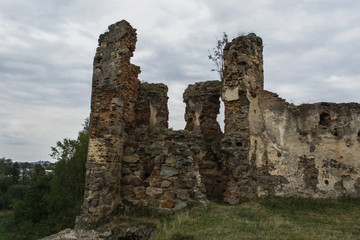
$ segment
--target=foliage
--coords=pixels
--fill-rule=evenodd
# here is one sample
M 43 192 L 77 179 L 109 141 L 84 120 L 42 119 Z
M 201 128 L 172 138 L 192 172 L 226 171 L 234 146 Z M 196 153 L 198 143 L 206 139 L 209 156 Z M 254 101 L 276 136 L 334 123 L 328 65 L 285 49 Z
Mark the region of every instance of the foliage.
M 88 121 L 86 119 L 83 130 L 79 132 L 77 140 L 64 139 L 63 142 L 57 142 L 57 146 L 52 149 L 52 156 L 57 158 L 58 161 L 54 169 L 54 177 L 51 183 L 51 192 L 49 198 L 49 206 L 51 214 L 50 218 L 56 221 L 58 229 L 62 229 L 68 227 L 73 227 L 75 218 L 80 212 L 81 205 L 83 201 L 84 188 L 85 182 L 85 165 L 87 157 L 88 141 Z
M 8 195 L 10 199 L 21 200 L 23 200 L 27 191 L 29 187 L 30 186 L 26 185 L 17 184 L 15 185 L 11 185 L 6 193 L 7 197 Z
M 14 163 L 13 163 L 10 169 L 10 174 L 12 177 L 13 181 L 15 184 L 19 183 L 20 179 L 20 168 L 18 163 L 16 162 Z
M 31 174 L 31 180 L 34 182 L 38 181 L 36 180 L 38 179 L 45 175 L 46 173 L 45 169 L 40 165 L 38 164 L 37 163 L 34 167 L 34 168 Z
M 209 53 L 208 58 L 212 61 L 215 66 L 215 68 L 211 70 L 213 71 L 217 71 L 221 80 L 223 80 L 224 62 L 223 56 L 223 52 L 224 48 L 228 42 L 228 35 L 224 32 L 223 31 L 223 36 L 221 40 L 215 39 L 217 40 L 217 44 L 215 48 L 214 47 L 211 53 L 209 49 L 208 51 Z
M 0 179 L 0 210 L 4 208 L 12 209 L 13 213 L 11 220 L 7 222 L 6 233 L 0 235 L 6 235 L 8 239 L 37 239 L 56 232 L 68 227 L 74 227 L 75 217 L 79 215 L 83 197 L 85 178 L 85 164 L 87 156 L 88 140 L 88 127 L 89 121 L 86 119 L 83 129 L 80 131 L 76 140 L 66 139 L 57 142 L 56 147 L 51 148 L 52 151 L 50 155 L 57 160 L 52 173 L 46 173 L 45 169 L 40 165 L 12 164 L 11 160 L 0 159 L 0 171 L 5 172 Z M 32 167 L 28 178 L 20 175 L 26 171 L 19 170 Z
M 50 182 L 54 175 L 50 174 L 49 175 L 45 175 L 38 177 L 34 183 L 30 187 L 26 193 L 25 197 L 23 202 L 19 202 L 14 209 L 15 220 L 18 222 L 25 220 L 29 220 L 34 223 L 38 223 L 42 221 L 48 217 L 49 212 L 47 207 L 48 203 L 48 196 L 50 189 Z
M 5 157 L 1 158 L 0 159 L 0 178 L 6 177 L 6 176 L 10 175 L 11 168 L 12 164 L 12 160 L 10 159 L 5 159 Z

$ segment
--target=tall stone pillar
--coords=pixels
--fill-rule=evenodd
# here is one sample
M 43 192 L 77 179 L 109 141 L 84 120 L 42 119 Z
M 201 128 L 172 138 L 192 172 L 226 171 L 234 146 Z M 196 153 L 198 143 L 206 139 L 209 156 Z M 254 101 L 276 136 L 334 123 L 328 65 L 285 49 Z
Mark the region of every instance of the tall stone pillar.
M 231 176 L 226 190 L 224 193 L 224 201 L 234 205 L 243 199 L 256 197 L 257 191 L 257 185 L 255 159 L 256 156 L 250 156 L 250 152 L 251 144 L 257 145 L 250 142 L 250 125 L 249 118 L 250 104 L 257 97 L 258 91 L 263 89 L 263 72 L 262 39 L 252 33 L 246 36 L 241 36 L 234 39 L 224 47 L 224 63 L 222 99 L 225 106 L 225 134 L 222 140 L 221 150 L 219 154 L 223 162 L 225 162 L 230 172 L 228 176 Z
M 95 222 L 103 216 L 108 214 L 121 204 L 120 188 L 121 170 L 123 155 L 123 145 L 126 137 L 125 130 L 135 124 L 135 113 L 134 108 L 137 98 L 137 93 L 140 83 L 137 77 L 140 72 L 140 67 L 130 64 L 137 38 L 136 30 L 131 27 L 129 23 L 124 20 L 109 26 L 109 31 L 99 36 L 99 45 L 94 59 L 90 123 L 89 136 L 89 146 L 88 157 L 86 165 L 86 178 L 84 199 L 81 216 L 77 217 L 77 227 L 86 227 Z
M 263 49 L 262 43 L 262 39 L 253 33 L 246 36 L 242 36 L 235 38 L 232 42 L 228 43 L 224 49 L 224 63 L 222 100 L 224 101 L 225 109 L 225 133 L 243 131 L 247 132 L 249 128 L 248 116 L 249 106 L 248 94 L 256 96 L 256 92 L 263 89 L 263 57 L 262 53 Z

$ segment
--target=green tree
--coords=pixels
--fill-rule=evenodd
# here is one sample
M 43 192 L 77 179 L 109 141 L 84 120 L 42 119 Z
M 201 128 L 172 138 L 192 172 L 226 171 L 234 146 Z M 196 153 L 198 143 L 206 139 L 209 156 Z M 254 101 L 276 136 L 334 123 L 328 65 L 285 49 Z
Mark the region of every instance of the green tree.
M 49 198 L 50 219 L 56 220 L 55 221 L 59 230 L 67 227 L 73 227 L 75 218 L 79 214 L 83 199 L 85 180 L 85 165 L 87 157 L 88 143 L 88 134 L 89 122 L 87 119 L 83 126 L 83 130 L 80 131 L 76 140 L 64 139 L 62 142 L 58 141 L 56 147 L 52 147 L 52 153 L 49 155 L 58 160 L 53 171 L 54 177 L 51 182 L 51 192 Z
M 223 36 L 221 40 L 215 39 L 217 40 L 217 44 L 215 48 L 214 47 L 211 53 L 209 49 L 208 51 L 209 53 L 208 58 L 212 61 L 215 66 L 215 68 L 211 70 L 213 71 L 217 71 L 221 80 L 223 80 L 224 62 L 223 56 L 223 52 L 224 48 L 228 42 L 228 35 L 224 32 L 223 31 Z
M 11 159 L 7 159 L 4 157 L 2 158 L 0 158 L 0 178 L 2 178 L 6 177 L 10 175 L 10 170 L 12 165 L 12 161 Z
M 39 178 L 45 175 L 46 173 L 45 169 L 39 164 L 35 164 L 33 171 L 31 173 L 31 180 L 34 182 Z
M 29 220 L 33 223 L 38 223 L 42 221 L 46 220 L 49 214 L 48 205 L 48 196 L 50 192 L 50 183 L 53 176 L 52 174 L 47 175 L 39 176 L 33 183 L 29 188 L 26 193 L 23 202 L 21 202 L 14 207 L 14 213 L 16 222 L 21 222 L 25 220 Z
M 18 163 L 16 162 L 12 164 L 10 171 L 13 181 L 15 184 L 19 183 L 20 179 L 20 168 Z
M 56 147 L 52 148 L 51 156 L 58 160 L 51 174 L 46 174 L 44 169 L 39 165 L 35 165 L 32 177 L 32 181 L 26 192 L 25 196 L 22 201 L 18 199 L 14 204 L 13 208 L 14 214 L 14 222 L 9 231 L 18 233 L 25 239 L 38 239 L 44 236 L 52 234 L 69 227 L 74 227 L 75 217 L 79 215 L 81 206 L 83 199 L 85 180 L 85 165 L 87 156 L 88 140 L 88 120 L 86 120 L 83 129 L 80 131 L 76 140 L 66 139 L 57 142 Z M 17 195 L 12 191 L 10 192 L 19 199 L 22 198 L 21 194 Z

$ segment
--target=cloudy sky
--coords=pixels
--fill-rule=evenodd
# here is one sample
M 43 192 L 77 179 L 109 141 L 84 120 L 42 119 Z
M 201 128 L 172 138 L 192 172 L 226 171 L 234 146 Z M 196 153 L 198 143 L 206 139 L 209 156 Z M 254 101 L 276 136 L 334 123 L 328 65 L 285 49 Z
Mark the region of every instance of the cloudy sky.
M 93 57 L 96 49 L 98 36 L 106 30 L 107 26 L 125 18 L 138 32 L 137 48 L 132 62 L 141 67 L 140 80 L 150 82 L 163 82 L 169 86 L 170 128 L 179 129 L 184 128 L 182 94 L 187 85 L 194 82 L 217 79 L 217 74 L 210 71 L 212 64 L 207 58 L 208 50 L 215 46 L 216 38 L 221 38 L 224 31 L 232 38 L 241 33 L 254 32 L 263 38 L 264 48 L 265 88 L 296 104 L 321 101 L 342 102 L 360 102 L 360 1 L 356 0 L 163 0 L 106 0 L 102 1 L 86 0 L 0 0 L 0 156 L 19 161 L 49 160 L 50 147 L 63 138 L 75 138 L 85 118 L 89 116 Z

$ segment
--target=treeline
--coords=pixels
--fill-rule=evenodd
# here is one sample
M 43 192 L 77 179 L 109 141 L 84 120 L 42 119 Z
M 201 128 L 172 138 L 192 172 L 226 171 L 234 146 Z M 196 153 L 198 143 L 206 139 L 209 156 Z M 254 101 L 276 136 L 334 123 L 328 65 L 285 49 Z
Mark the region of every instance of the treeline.
M 52 171 L 45 171 L 45 168 L 40 165 L 35 165 L 33 170 L 27 176 L 22 176 L 23 171 L 19 164 L 8 159 L 1 159 L 0 170 L 0 210 L 4 211 L 6 209 L 12 212 L 12 218 L 6 223 L 6 239 L 37 239 L 57 232 L 65 228 L 74 228 L 75 218 L 79 214 L 83 199 L 85 176 L 85 165 L 87 156 L 88 140 L 88 129 L 89 123 L 87 119 L 78 135 L 77 139 L 65 139 L 57 142 L 55 147 L 52 147 L 50 156 L 58 161 L 50 167 Z
M 44 175 L 46 171 L 51 171 L 52 167 L 49 162 L 43 162 L 48 164 L 41 165 L 27 162 L 20 163 L 14 162 L 10 159 L 0 158 L 0 210 L 7 209 L 11 209 L 11 206 L 18 200 L 23 200 L 23 199 L 28 188 L 31 184 L 40 175 Z

